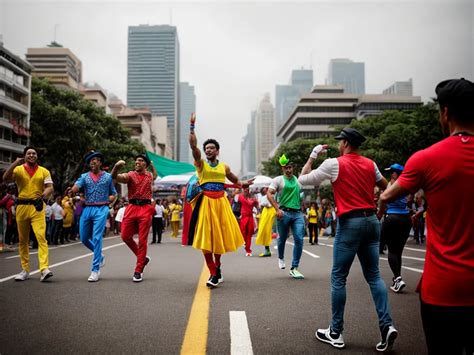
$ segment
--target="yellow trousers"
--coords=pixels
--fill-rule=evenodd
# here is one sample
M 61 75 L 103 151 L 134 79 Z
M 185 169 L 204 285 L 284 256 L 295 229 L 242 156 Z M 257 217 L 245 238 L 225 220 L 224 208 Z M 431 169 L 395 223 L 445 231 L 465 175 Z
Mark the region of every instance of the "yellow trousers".
M 44 207 L 41 212 L 38 212 L 33 205 L 18 205 L 16 211 L 16 216 L 19 238 L 19 251 L 22 269 L 30 273 L 29 258 L 29 246 L 30 226 L 32 227 L 38 242 L 38 252 L 39 266 L 40 272 L 48 267 L 48 245 L 45 236 L 46 224 Z
M 172 233 L 172 237 L 177 238 L 179 231 L 179 226 L 180 222 L 179 220 L 177 221 L 171 221 Z

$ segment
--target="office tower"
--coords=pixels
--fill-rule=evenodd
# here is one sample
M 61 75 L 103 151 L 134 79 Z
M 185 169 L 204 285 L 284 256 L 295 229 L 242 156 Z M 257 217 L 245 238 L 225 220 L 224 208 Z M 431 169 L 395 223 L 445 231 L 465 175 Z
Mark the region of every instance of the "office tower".
M 268 160 L 270 153 L 275 146 L 275 110 L 270 101 L 270 95 L 266 94 L 260 103 L 256 112 L 255 121 L 255 138 L 256 164 L 257 172 L 261 173 L 263 167 L 262 162 Z
M 189 145 L 188 141 L 189 129 L 189 120 L 192 113 L 196 112 L 196 98 L 194 88 L 195 87 L 190 85 L 186 82 L 182 82 L 180 85 L 180 91 L 179 95 L 180 99 L 180 127 L 179 140 L 180 144 L 179 155 L 178 161 L 192 163 L 192 155 Z
M 344 92 L 350 94 L 365 94 L 365 64 L 362 62 L 354 62 L 348 59 L 331 59 L 329 66 L 328 80 L 327 84 L 332 85 L 342 85 L 344 88 Z
M 392 95 L 409 96 L 413 96 L 413 82 L 411 78 L 407 81 L 397 81 L 389 87 L 387 89 L 383 90 L 383 94 L 386 95 Z
M 138 26 L 130 26 L 128 33 L 128 65 L 127 88 L 127 105 L 131 107 L 148 107 L 152 112 L 153 116 L 166 116 L 172 140 L 173 156 L 176 160 L 179 156 L 179 41 L 176 27 L 167 25 L 159 25 L 153 26 L 142 25 Z

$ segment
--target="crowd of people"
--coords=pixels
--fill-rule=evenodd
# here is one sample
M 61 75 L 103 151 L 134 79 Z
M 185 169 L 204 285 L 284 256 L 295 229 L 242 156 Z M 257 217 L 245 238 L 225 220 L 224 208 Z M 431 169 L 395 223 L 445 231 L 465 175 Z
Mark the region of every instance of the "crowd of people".
M 107 230 L 118 232 L 136 258 L 132 281 L 142 282 L 144 270 L 151 260 L 147 254 L 149 230 L 153 231 L 152 244 L 161 243 L 163 229 L 170 226 L 173 238 L 178 236 L 183 204 L 191 206 L 188 223 L 183 224 L 187 235 L 187 244 L 201 251 L 210 274 L 205 286 L 213 289 L 223 282 L 222 256 L 243 246 L 247 257 L 253 256 L 252 237 L 256 232 L 256 244 L 264 247 L 259 257 L 270 257 L 272 239 L 277 236 L 278 268 L 286 269 L 285 254 L 286 242 L 291 230 L 294 244 L 289 276 L 302 281 L 301 263 L 304 235 L 308 236 L 309 244 L 317 245 L 322 234 L 333 238 L 333 262 L 330 280 L 332 317 L 327 327 L 316 330 L 315 335 L 318 340 L 337 348 L 345 347 L 343 333 L 345 328 L 346 282 L 355 257 L 359 259 L 365 280 L 369 286 L 377 316 L 381 339 L 375 350 L 383 352 L 391 349 L 398 335 L 392 316 L 386 286 L 379 269 L 379 255 L 387 244 L 389 265 L 393 274 L 391 290 L 399 294 L 406 285 L 401 274 L 403 250 L 412 229 L 417 244 L 427 243 L 424 272 L 417 289 L 420 294 L 421 315 L 429 354 L 469 354 L 473 352 L 474 316 L 474 227 L 469 218 L 474 196 L 474 84 L 464 79 L 441 82 L 435 89 L 440 110 L 440 123 L 447 138 L 413 155 L 404 166 L 396 162 L 386 169 L 391 174 L 388 182 L 374 161 L 361 155 L 359 148 L 366 139 L 358 130 L 346 127 L 336 136 L 340 157 L 326 159 L 313 170 L 316 160 L 327 151 L 327 145 L 316 145 L 299 175 L 295 176 L 295 165 L 283 154 L 278 161 L 282 174 L 274 178 L 268 187 L 252 193 L 253 179 L 242 181 L 219 159 L 220 145 L 215 139 L 207 139 L 202 145 L 204 156 L 198 146 L 194 130 L 195 116 L 191 118 L 189 141 L 197 173 L 197 183 L 183 201 L 153 200 L 152 183 L 156 177 L 156 169 L 145 154 L 136 155 L 134 171 L 118 174 L 126 162 L 119 160 L 109 174 L 101 169 L 105 157 L 99 152 L 91 152 L 84 159 L 88 168 L 64 194 L 51 197 L 54 192 L 51 176 L 48 170 L 38 165 L 38 150 L 30 146 L 25 148 L 23 157 L 16 159 L 3 175 L 3 181 L 8 184 L 0 204 L 7 212 L 6 243 L 12 243 L 18 238 L 22 271 L 14 279 L 21 282 L 29 278 L 29 243 L 31 236 L 37 241 L 41 282 L 53 277 L 48 264 L 48 244 L 66 243 L 79 237 L 83 244 L 94 253 L 88 282 L 98 282 L 105 259 L 102 249 L 102 240 Z M 318 186 L 326 180 L 333 184 L 334 204 L 328 199 L 303 202 L 302 186 Z M 128 197 L 118 200 L 115 184 L 127 184 Z

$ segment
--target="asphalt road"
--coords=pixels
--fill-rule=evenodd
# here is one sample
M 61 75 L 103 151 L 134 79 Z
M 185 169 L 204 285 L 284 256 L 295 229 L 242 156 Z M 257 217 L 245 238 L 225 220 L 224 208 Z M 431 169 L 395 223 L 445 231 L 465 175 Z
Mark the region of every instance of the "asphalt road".
M 135 262 L 134 256 L 118 236 L 104 239 L 106 263 L 98 283 L 86 282 L 90 272 L 91 256 L 86 256 L 90 251 L 79 243 L 50 248 L 50 263 L 54 276 L 49 282 L 40 283 L 38 272 L 22 283 L 8 278 L 21 271 L 17 252 L 0 252 L 0 354 L 177 354 L 181 352 L 194 298 L 199 294 L 210 298 L 208 318 L 200 314 L 196 317 L 207 325 L 194 332 L 193 336 L 207 341 L 206 353 L 211 354 L 341 354 L 365 354 L 376 353 L 375 346 L 380 339 L 377 319 L 369 288 L 364 279 L 357 258 L 354 263 L 348 280 L 344 338 L 347 348 L 339 350 L 315 340 L 314 333 L 317 328 L 326 328 L 330 320 L 330 273 L 332 261 L 332 239 L 320 240 L 320 246 L 305 245 L 299 270 L 305 275 L 305 280 L 294 280 L 288 276 L 289 269 L 281 270 L 277 267 L 276 250 L 272 249 L 273 254 L 270 258 L 246 257 L 244 249 L 222 256 L 222 269 L 225 281 L 217 289 L 196 291 L 204 264 L 202 254 L 193 248 L 180 245 L 180 240 L 171 238 L 165 232 L 162 244 L 149 245 L 148 253 L 153 259 L 145 270 L 143 283 L 135 283 L 131 280 Z M 395 294 L 388 290 L 392 314 L 399 335 L 391 354 L 425 354 L 426 350 L 419 311 L 418 295 L 414 291 L 423 267 L 424 249 L 409 241 L 405 252 L 403 276 L 407 286 L 402 294 Z M 382 275 L 388 287 L 391 281 L 391 272 L 383 255 L 380 261 Z M 291 264 L 292 247 L 290 238 L 286 248 L 286 265 Z M 38 268 L 37 254 L 31 256 L 32 272 Z M 236 311 L 243 321 L 231 320 Z M 261 252 L 261 247 L 254 247 L 254 256 Z

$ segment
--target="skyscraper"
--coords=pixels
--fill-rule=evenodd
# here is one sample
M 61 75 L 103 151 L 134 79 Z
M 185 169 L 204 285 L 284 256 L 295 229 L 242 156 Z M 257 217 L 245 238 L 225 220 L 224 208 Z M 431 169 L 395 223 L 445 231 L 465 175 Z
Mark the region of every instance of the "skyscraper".
M 128 65 L 127 88 L 127 104 L 131 107 L 150 107 L 153 116 L 166 116 L 172 140 L 173 155 L 175 159 L 179 157 L 179 44 L 176 26 L 160 25 L 153 26 L 142 25 L 138 26 L 130 26 L 128 34 Z
M 272 151 L 275 146 L 275 110 L 270 101 L 270 95 L 266 94 L 259 104 L 256 114 L 255 122 L 256 126 L 256 141 L 255 139 L 256 164 L 257 172 L 261 173 L 263 167 L 262 162 L 268 160 L 270 152 Z
M 386 95 L 394 95 L 409 96 L 413 96 L 413 82 L 411 78 L 407 81 L 397 81 L 389 87 L 387 89 L 383 90 L 383 94 Z
M 188 141 L 189 127 L 189 119 L 192 113 L 196 111 L 196 98 L 194 88 L 195 87 L 190 85 L 186 82 L 180 82 L 180 91 L 179 95 L 180 99 L 180 123 L 179 144 L 180 144 L 178 160 L 182 162 L 192 162 L 191 157 L 191 152 Z
M 362 62 L 354 62 L 348 59 L 331 59 L 329 66 L 328 80 L 327 84 L 332 85 L 342 85 L 344 88 L 344 92 L 350 94 L 365 94 L 365 64 Z
M 298 69 L 300 70 L 293 70 L 291 75 L 290 84 L 288 85 L 276 85 L 275 102 L 276 127 L 278 127 L 287 120 L 292 111 L 298 102 L 301 95 L 311 92 L 313 85 L 313 70 Z
M 247 126 L 247 132 L 242 141 L 241 146 L 241 160 L 242 158 L 241 167 L 241 176 L 251 176 L 255 175 L 257 170 L 256 161 L 256 120 L 257 112 L 252 110 L 251 115 L 251 122 Z

